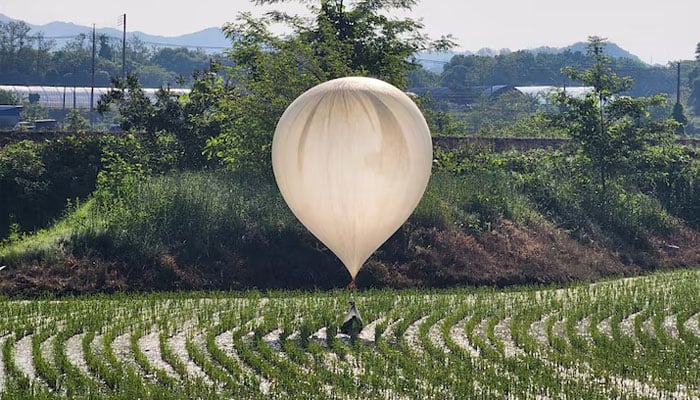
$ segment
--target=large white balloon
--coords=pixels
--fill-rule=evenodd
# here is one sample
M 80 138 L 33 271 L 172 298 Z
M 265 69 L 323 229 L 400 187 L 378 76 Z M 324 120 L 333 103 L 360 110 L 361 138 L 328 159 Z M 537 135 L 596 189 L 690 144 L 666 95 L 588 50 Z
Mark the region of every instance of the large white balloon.
M 272 161 L 274 174 L 281 193 L 294 214 L 310 231 L 340 258 L 354 280 L 359 270 L 370 255 L 402 225 L 420 201 L 429 180 L 432 161 L 432 144 L 429 129 L 419 109 L 408 96 L 394 86 L 376 79 L 360 77 L 349 77 L 329 81 L 318 85 L 298 97 L 287 109 L 278 123 L 272 145 Z

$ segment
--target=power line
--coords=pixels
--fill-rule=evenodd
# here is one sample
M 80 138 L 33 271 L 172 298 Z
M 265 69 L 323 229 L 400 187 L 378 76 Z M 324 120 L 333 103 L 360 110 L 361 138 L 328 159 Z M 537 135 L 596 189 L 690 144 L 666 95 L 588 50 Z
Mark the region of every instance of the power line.
M 74 35 L 70 36 L 43 36 L 43 39 L 71 39 L 79 37 L 81 35 Z
M 171 47 L 180 47 L 191 48 L 212 49 L 226 49 L 230 47 L 218 46 L 201 46 L 195 45 L 181 44 L 171 43 L 151 42 L 144 41 L 142 42 L 148 44 L 157 45 Z
M 610 66 L 614 71 L 620 73 L 628 72 L 649 71 L 662 71 L 666 70 L 670 71 L 675 67 L 672 65 L 656 66 L 658 65 L 650 65 L 648 66 L 624 66 L 620 67 Z M 537 67 L 535 68 L 528 68 L 522 71 L 525 72 L 539 72 L 543 71 L 545 72 L 549 72 L 553 71 L 552 68 L 542 67 Z M 421 59 L 419 58 L 415 61 L 422 62 L 440 64 L 446 65 L 451 63 L 448 61 L 441 61 L 437 60 Z M 492 66 L 498 68 L 498 64 Z M 453 64 L 456 66 L 464 64 Z
M 204 49 L 222 50 L 230 47 L 224 46 L 214 46 L 196 45 L 181 43 L 175 43 L 157 42 L 140 40 L 145 44 L 160 46 L 169 47 L 199 48 Z M 72 35 L 70 36 L 56 36 L 44 37 L 44 39 L 71 39 L 80 37 L 80 35 Z M 121 41 L 122 39 L 118 37 L 106 35 L 107 38 L 113 41 Z

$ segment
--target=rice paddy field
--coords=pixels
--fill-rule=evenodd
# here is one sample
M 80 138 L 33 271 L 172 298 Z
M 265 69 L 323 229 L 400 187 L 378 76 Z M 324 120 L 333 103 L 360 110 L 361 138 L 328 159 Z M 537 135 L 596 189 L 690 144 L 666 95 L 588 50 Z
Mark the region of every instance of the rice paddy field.
M 383 399 L 700 399 L 700 270 L 682 271 L 561 288 L 529 287 L 505 290 L 465 288 L 435 291 L 382 291 L 178 293 L 139 295 L 111 295 L 52 300 L 0 300 L 0 394 L 3 399 Z M 351 299 L 355 299 L 366 326 L 353 336 L 337 333 Z

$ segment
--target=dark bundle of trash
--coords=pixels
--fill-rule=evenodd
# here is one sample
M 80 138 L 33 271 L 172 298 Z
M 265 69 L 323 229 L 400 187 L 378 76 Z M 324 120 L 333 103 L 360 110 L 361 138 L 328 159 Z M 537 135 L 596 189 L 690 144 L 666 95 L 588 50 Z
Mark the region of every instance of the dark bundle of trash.
M 354 301 L 350 301 L 350 310 L 346 315 L 341 326 L 340 331 L 345 334 L 352 335 L 357 335 L 361 331 L 363 327 L 363 323 L 359 312 L 357 309 Z

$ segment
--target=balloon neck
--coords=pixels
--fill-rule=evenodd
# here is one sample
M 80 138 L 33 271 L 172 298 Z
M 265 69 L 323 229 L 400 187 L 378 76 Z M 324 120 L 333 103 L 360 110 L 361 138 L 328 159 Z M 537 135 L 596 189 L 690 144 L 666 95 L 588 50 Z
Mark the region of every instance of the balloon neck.
M 356 280 L 355 281 L 354 277 L 350 283 L 349 282 L 348 289 L 356 289 Z

